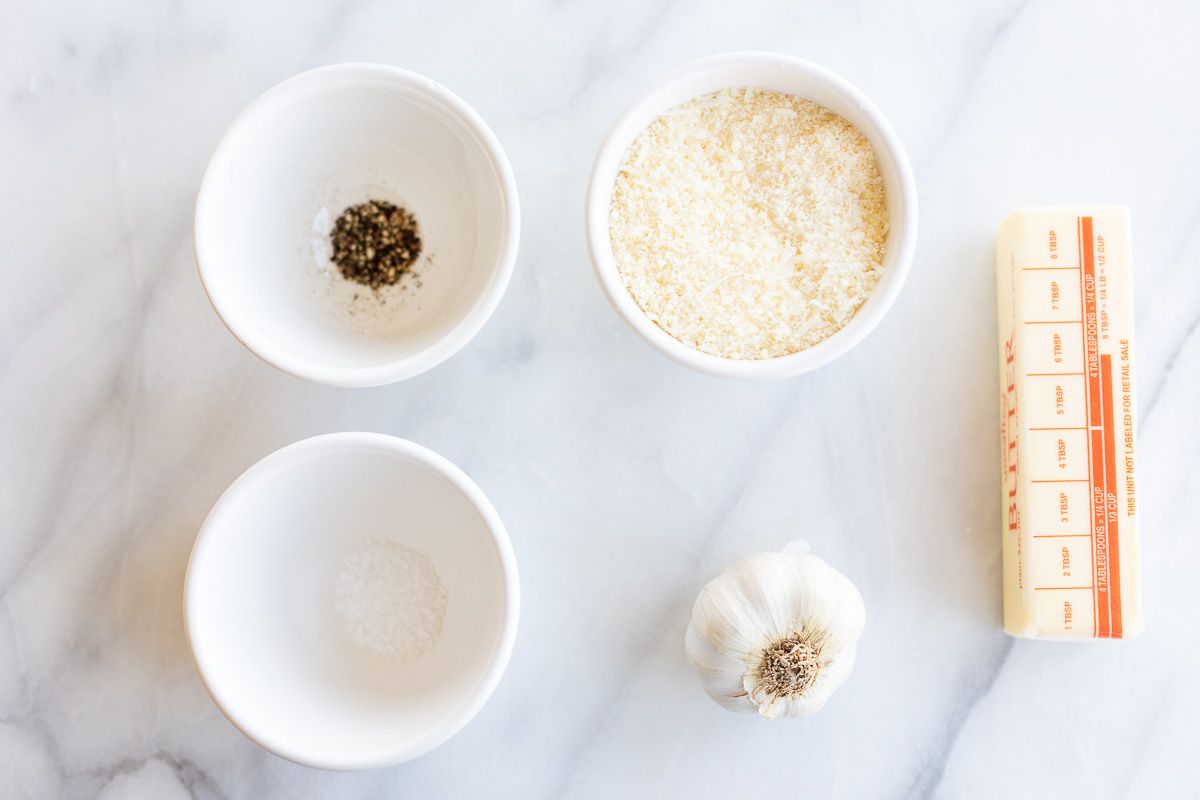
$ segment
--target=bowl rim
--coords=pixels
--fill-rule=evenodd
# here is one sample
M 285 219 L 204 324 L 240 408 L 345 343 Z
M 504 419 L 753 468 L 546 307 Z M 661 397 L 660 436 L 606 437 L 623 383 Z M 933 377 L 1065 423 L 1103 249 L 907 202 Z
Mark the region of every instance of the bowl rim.
M 585 226 L 593 270 L 610 305 L 635 333 L 673 361 L 697 371 L 719 377 L 750 380 L 795 377 L 828 364 L 856 346 L 879 324 L 897 299 L 907 279 L 915 253 L 919 216 L 916 182 L 904 145 L 886 117 L 862 91 L 841 76 L 815 63 L 790 55 L 764 51 L 733 51 L 698 59 L 673 69 L 636 97 L 621 113 L 600 146 L 591 169 L 585 207 Z M 620 148 L 618 167 L 623 157 L 633 119 L 650 108 L 668 110 L 659 98 L 664 92 L 699 72 L 764 67 L 787 70 L 824 85 L 857 107 L 873 127 L 897 171 L 898 196 L 888 200 L 901 205 L 903 225 L 889 234 L 889 247 L 894 253 L 893 262 L 864 304 L 846 326 L 818 344 L 792 354 L 760 360 L 726 358 L 705 353 L 680 342 L 650 320 L 625 287 L 612 254 L 607 214 L 611 201 L 612 181 L 600 181 L 600 169 Z
M 223 135 L 208 159 L 197 192 L 193 216 L 193 243 L 194 257 L 204 291 L 222 323 L 243 346 L 265 362 L 295 377 L 331 386 L 354 388 L 386 385 L 413 377 L 443 363 L 470 342 L 493 315 L 508 287 L 515 268 L 520 232 L 520 209 L 518 189 L 509 159 L 496 136 L 480 115 L 460 97 L 433 79 L 403 68 L 383 64 L 353 62 L 328 65 L 301 72 L 265 90 L 240 111 Z M 380 364 L 350 367 L 318 363 L 278 347 L 244 319 L 246 313 L 225 300 L 214 287 L 205 265 L 213 262 L 207 242 L 209 224 L 209 199 L 217 166 L 237 139 L 278 97 L 291 91 L 331 80 L 350 82 L 382 81 L 413 89 L 442 106 L 476 136 L 500 188 L 501 208 L 504 217 L 501 245 L 491 264 L 492 279 L 461 320 L 441 337 L 415 353 Z
M 183 604 L 184 630 L 192 660 L 206 692 L 227 720 L 246 737 L 268 751 L 297 764 L 331 770 L 358 770 L 390 766 L 410 761 L 440 746 L 462 730 L 489 700 L 507 668 L 515 642 L 520 612 L 520 588 L 516 559 L 506 528 L 489 499 L 469 476 L 449 460 L 423 445 L 388 434 L 364 432 L 341 432 L 315 436 L 289 444 L 260 459 L 237 477 L 215 502 L 201 526 L 192 547 L 184 577 Z M 459 490 L 482 517 L 497 552 L 505 596 L 501 634 L 491 654 L 486 673 L 459 708 L 412 741 L 350 755 L 315 752 L 263 732 L 257 723 L 240 714 L 205 670 L 203 650 L 193 633 L 194 615 L 201 601 L 192 574 L 199 555 L 210 547 L 225 510 L 235 497 L 251 491 L 258 476 L 293 462 L 326 452 L 340 451 L 349 447 L 403 457 L 435 472 Z

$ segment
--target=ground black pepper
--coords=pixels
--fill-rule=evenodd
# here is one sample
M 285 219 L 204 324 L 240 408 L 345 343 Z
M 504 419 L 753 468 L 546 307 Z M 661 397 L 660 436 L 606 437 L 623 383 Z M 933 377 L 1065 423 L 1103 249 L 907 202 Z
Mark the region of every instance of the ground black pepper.
M 422 246 L 416 217 L 406 209 L 382 200 L 368 200 L 367 202 L 348 207 L 337 219 L 331 236 L 332 260 L 344 277 L 375 289 L 395 284 L 409 272 L 421 253 Z

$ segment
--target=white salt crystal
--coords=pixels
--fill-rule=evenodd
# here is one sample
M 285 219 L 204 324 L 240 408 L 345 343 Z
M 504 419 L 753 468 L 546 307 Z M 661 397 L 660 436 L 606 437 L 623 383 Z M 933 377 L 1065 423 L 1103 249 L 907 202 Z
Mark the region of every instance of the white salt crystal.
M 360 541 L 340 562 L 335 591 L 336 610 L 346 634 L 354 644 L 379 656 L 402 663 L 411 662 L 431 650 L 440 637 L 448 597 L 433 563 L 427 555 L 391 539 L 375 538 Z

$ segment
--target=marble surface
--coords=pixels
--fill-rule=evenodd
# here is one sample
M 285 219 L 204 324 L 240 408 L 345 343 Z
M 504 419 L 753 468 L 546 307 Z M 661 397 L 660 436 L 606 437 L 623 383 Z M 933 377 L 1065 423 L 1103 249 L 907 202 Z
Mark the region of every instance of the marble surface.
M 0 27 L 2 313 L 0 320 L 0 794 L 7 798 L 721 797 L 1192 797 L 1200 780 L 1200 648 L 1189 565 L 1200 559 L 1200 335 L 1200 153 L 1194 85 L 1200 70 L 1200 8 L 1194 3 L 1003 2 L 792 2 L 230 3 L 10 3 Z M 470 472 L 507 520 L 522 570 L 524 615 L 510 671 L 476 721 L 443 748 L 407 766 L 360 774 L 321 773 L 282 761 L 243 739 L 212 706 L 192 668 L 180 620 L 182 575 L 195 530 L 225 485 L 261 456 L 302 437 L 349 428 L 394 433 L 433 447 Z M 590 272 L 581 224 L 589 162 L 605 131 L 633 95 L 667 69 L 701 55 L 748 47 L 806 56 L 846 75 L 876 100 L 908 145 L 920 188 L 923 226 L 912 276 L 893 313 L 858 350 L 818 373 L 778 384 L 733 384 L 684 371 L 635 338 L 608 308 Z M 429 374 L 388 388 L 347 392 L 303 383 L 262 364 L 228 335 L 206 302 L 193 265 L 190 228 L 195 188 L 210 150 L 240 107 L 273 83 L 309 67 L 351 59 L 398 64 L 438 78 L 477 107 L 507 147 L 521 190 L 525 225 L 516 276 L 496 316 L 467 349 Z M 1147 632 L 1132 642 L 1092 646 L 1015 641 L 1000 633 L 993 226 L 1016 205 L 1075 201 L 1120 202 L 1134 209 Z M 682 657 L 682 638 L 694 592 L 729 560 L 801 536 L 862 588 L 869 618 L 855 673 L 818 717 L 773 723 L 727 713 L 704 697 Z

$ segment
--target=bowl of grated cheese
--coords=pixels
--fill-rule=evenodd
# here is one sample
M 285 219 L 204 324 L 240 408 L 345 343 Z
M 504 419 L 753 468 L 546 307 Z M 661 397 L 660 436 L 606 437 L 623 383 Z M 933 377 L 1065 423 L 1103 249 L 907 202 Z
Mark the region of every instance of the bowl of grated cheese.
M 865 95 L 842 78 L 808 61 L 774 53 L 740 52 L 709 57 L 681 67 L 655 84 L 626 110 L 602 144 L 593 167 L 587 197 L 586 228 L 594 270 L 611 305 L 635 332 L 665 355 L 683 365 L 715 376 L 748 379 L 792 377 L 817 369 L 849 351 L 876 327 L 893 304 L 907 277 L 915 249 L 918 219 L 917 190 L 905 149 L 889 122 Z

